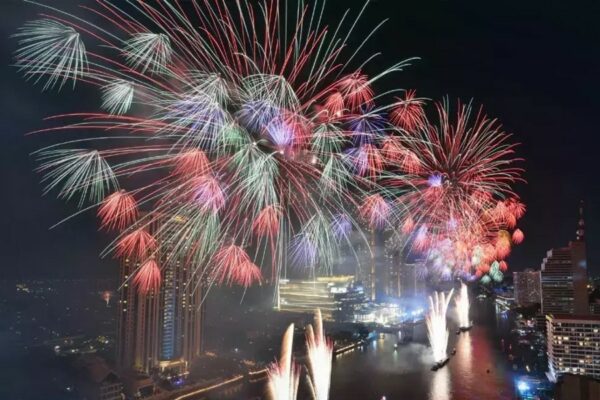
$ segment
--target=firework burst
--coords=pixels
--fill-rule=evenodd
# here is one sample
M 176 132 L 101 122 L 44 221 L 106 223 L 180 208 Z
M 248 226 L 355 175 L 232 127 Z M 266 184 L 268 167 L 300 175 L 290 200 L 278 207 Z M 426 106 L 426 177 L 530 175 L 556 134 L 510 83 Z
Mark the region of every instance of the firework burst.
M 351 21 L 348 13 L 336 27 L 323 26 L 324 1 L 288 9 L 275 0 L 229 2 L 220 0 L 185 3 L 162 1 L 153 5 L 134 1 L 123 7 L 109 1 L 80 9 L 91 14 L 96 22 L 45 5 L 44 19 L 26 23 L 15 36 L 20 40 L 15 62 L 28 79 L 47 79 L 44 89 L 77 81 L 97 89 L 101 111 L 54 116 L 57 126 L 43 131 L 79 132 L 82 136 L 39 151 L 47 191 L 56 190 L 61 198 L 79 198 L 79 207 L 97 208 L 101 227 L 119 234 L 107 251 L 141 265 L 135 281 L 141 291 L 156 287 L 166 258 L 190 263 L 196 281 L 247 286 L 262 281 L 260 269 L 266 254 L 271 258 L 271 280 L 277 279 L 291 244 L 293 259 L 304 266 L 330 271 L 337 246 L 365 221 L 377 228 L 390 225 L 395 207 L 377 192 L 384 163 L 381 147 L 389 127 L 383 116 L 388 106 L 379 105 L 371 83 L 389 73 L 401 70 L 407 63 L 399 63 L 370 78 L 362 71 L 370 57 L 356 70 L 351 65 L 365 42 L 344 61 L 344 50 L 363 10 Z M 396 106 L 396 120 L 408 123 L 414 119 L 419 100 L 408 94 L 404 108 Z
M 516 229 L 513 241 L 507 231 L 514 229 L 518 219 L 524 214 L 525 208 L 513 190 L 513 184 L 522 181 L 522 170 L 517 164 L 522 160 L 514 156 L 516 144 L 510 142 L 510 135 L 503 132 L 497 121 L 486 117 L 481 110 L 475 112 L 470 104 L 457 106 L 456 116 L 452 118 L 448 102 L 436 103 L 437 123 L 431 122 L 424 117 L 420 101 L 415 103 L 414 93 L 410 93 L 394 119 L 399 126 L 399 134 L 388 140 L 384 153 L 388 160 L 389 185 L 397 189 L 399 205 L 405 211 L 401 225 L 403 233 L 414 236 L 413 246 L 417 251 L 434 250 L 436 258 L 443 260 L 444 264 L 461 273 L 472 273 L 480 264 L 504 259 L 510 252 L 511 245 L 520 241 L 522 232 Z M 490 244 L 497 250 L 492 254 L 482 251 Z

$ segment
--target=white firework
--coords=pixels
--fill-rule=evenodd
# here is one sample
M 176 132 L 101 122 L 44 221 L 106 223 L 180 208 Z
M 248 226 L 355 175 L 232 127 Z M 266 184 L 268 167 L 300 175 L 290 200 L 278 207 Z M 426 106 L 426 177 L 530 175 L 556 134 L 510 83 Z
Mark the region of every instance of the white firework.
M 164 71 L 172 56 L 172 50 L 170 40 L 168 36 L 164 34 L 146 33 L 139 33 L 134 35 L 131 39 L 127 40 L 124 50 L 126 55 L 127 61 L 133 68 L 140 69 L 144 74 L 147 70 L 152 73 L 159 73 Z
M 452 289 L 447 297 L 443 292 L 439 293 L 435 291 L 433 296 L 429 296 L 430 310 L 426 318 L 426 323 L 428 336 L 433 353 L 435 363 L 444 361 L 447 357 L 447 346 L 449 334 L 448 332 L 446 320 L 446 315 L 449 302 L 453 293 Z
M 77 79 L 82 78 L 87 68 L 87 59 L 85 47 L 78 32 L 73 28 L 51 19 L 43 19 L 26 22 L 13 37 L 19 38 L 19 47 L 15 54 L 16 64 L 20 70 L 24 71 L 27 79 L 33 78 L 37 84 L 44 76 L 48 76 L 44 89 L 53 88 L 60 80 L 60 89 L 71 78 L 74 86 Z
M 268 394 L 270 400 L 296 400 L 299 381 L 299 371 L 292 358 L 292 348 L 293 342 L 294 324 L 290 324 L 283 337 L 281 351 L 281 356 L 279 362 L 274 363 L 269 369 Z
M 188 78 L 191 83 L 190 90 L 197 94 L 207 96 L 224 107 L 230 101 L 232 94 L 232 89 L 230 84 L 218 74 L 214 73 L 203 73 L 199 71 L 194 71 Z
M 102 108 L 112 115 L 121 115 L 126 113 L 129 109 L 132 103 L 134 94 L 134 85 L 130 82 L 122 80 L 118 80 L 108 84 L 102 88 Z
M 252 101 L 260 100 L 267 101 L 277 107 L 284 108 L 288 110 L 297 110 L 300 103 L 294 90 L 287 80 L 283 76 L 266 74 L 256 74 L 244 78 L 242 82 L 242 89 L 246 98 Z
M 110 166 L 97 150 L 73 149 L 59 149 L 57 150 L 46 150 L 39 153 L 39 159 L 43 162 L 38 169 L 46 174 L 41 181 L 46 182 L 45 194 L 54 189 L 59 187 L 59 197 L 70 200 L 74 195 L 79 195 L 79 206 L 81 207 L 86 200 L 97 204 L 109 193 L 119 186 L 114 172 Z
M 309 372 L 308 379 L 310 389 L 314 400 L 327 400 L 329 396 L 332 366 L 333 347 L 331 343 L 327 341 L 324 333 L 321 312 L 317 308 L 315 316 L 315 325 L 314 329 L 310 324 L 307 328 L 307 332 L 306 336 L 307 342 L 308 367 Z
M 465 283 L 461 283 L 461 288 L 460 295 L 456 299 L 456 308 L 458 316 L 459 326 L 461 328 L 467 328 L 471 326 L 471 323 L 469 317 L 470 304 L 468 294 L 468 289 Z

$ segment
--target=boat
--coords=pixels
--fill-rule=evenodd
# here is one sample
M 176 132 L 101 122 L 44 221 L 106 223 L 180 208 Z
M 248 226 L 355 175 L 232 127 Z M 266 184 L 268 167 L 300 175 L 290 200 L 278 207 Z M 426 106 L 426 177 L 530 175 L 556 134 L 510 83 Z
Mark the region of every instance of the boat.
M 441 368 L 445 366 L 449 361 L 451 359 L 448 357 L 443 360 L 436 363 L 432 366 L 431 371 L 436 371 Z

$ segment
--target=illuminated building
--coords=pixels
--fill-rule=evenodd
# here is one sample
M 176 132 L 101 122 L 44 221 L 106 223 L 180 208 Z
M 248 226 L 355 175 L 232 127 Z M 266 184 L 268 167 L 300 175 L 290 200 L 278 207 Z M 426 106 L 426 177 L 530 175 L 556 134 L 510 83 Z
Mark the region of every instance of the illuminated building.
M 400 297 L 401 293 L 400 267 L 401 259 L 401 250 L 398 245 L 397 237 L 393 236 L 385 241 L 385 275 L 384 279 L 385 283 L 384 288 L 384 292 L 387 297 Z
M 280 311 L 312 314 L 318 307 L 321 311 L 323 318 L 327 320 L 348 321 L 353 320 L 356 310 L 363 306 L 366 300 L 362 286 L 355 284 L 353 275 L 345 276 L 318 277 L 313 280 L 299 280 L 281 279 L 279 285 Z
M 152 291 L 145 295 L 137 292 L 130 282 L 130 278 L 139 266 L 139 264 L 126 259 L 121 261 L 120 280 L 123 284 L 119 292 L 120 296 L 117 321 L 116 364 L 120 370 L 132 369 L 148 373 L 154 368 L 158 361 L 159 319 L 159 294 Z
M 577 239 L 564 248 L 557 248 L 549 250 L 543 261 L 541 269 L 542 304 L 542 314 L 585 314 L 589 312 L 587 287 L 587 272 L 586 249 L 584 238 L 583 208 L 581 205 L 579 225 L 577 232 Z
M 123 259 L 121 266 L 121 280 L 124 284 L 120 292 L 120 300 L 117 341 L 117 366 L 124 370 L 131 369 L 148 373 L 156 369 L 176 375 L 186 373 L 194 360 L 199 357 L 202 350 L 204 308 L 201 303 L 203 286 L 199 280 L 201 273 L 170 252 L 169 242 L 170 238 L 169 231 L 165 229 L 157 239 L 163 243 L 160 247 L 163 252 L 157 256 L 162 275 L 162 282 L 158 293 L 151 292 L 146 295 L 139 294 L 131 285 L 128 280 L 139 264 Z
M 587 315 L 571 315 L 551 314 L 546 316 L 547 322 L 547 348 L 549 368 L 549 377 L 555 381 L 559 375 L 567 373 L 590 376 L 596 378 L 600 378 L 600 317 Z
M 535 271 L 531 269 L 526 269 L 525 271 L 519 272 L 513 272 L 514 295 L 515 303 L 520 306 L 524 306 L 534 304 L 541 304 L 541 275 L 540 271 Z
M 385 295 L 391 297 L 411 297 L 415 296 L 420 292 L 419 281 L 417 271 L 424 265 L 419 261 L 409 262 L 409 258 L 405 255 L 405 249 L 406 239 L 393 236 L 385 241 L 385 269 L 384 284 L 383 286 Z
M 375 264 L 375 254 L 373 254 L 370 247 L 365 243 L 357 243 L 354 249 L 355 254 L 352 254 L 352 258 L 356 257 L 356 268 L 354 272 L 355 273 L 356 281 L 363 287 L 365 296 L 369 299 L 375 298 L 376 294 L 375 287 L 377 286 L 375 281 L 376 277 L 372 270 Z

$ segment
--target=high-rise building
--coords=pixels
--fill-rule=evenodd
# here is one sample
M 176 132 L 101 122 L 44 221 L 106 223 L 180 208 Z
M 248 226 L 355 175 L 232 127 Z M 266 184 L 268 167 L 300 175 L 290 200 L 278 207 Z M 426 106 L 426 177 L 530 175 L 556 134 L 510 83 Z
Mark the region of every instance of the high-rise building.
M 370 246 L 361 241 L 362 242 L 357 243 L 352 250 L 354 252 L 349 257 L 356 266 L 354 272 L 350 271 L 344 271 L 351 274 L 354 273 L 357 284 L 358 283 L 363 287 L 365 296 L 369 299 L 375 298 L 376 294 L 375 290 L 376 284 L 376 278 L 374 273 L 372 273 L 372 268 L 374 268 L 375 258 L 376 256 Z
M 132 369 L 148 373 L 157 365 L 159 358 L 158 346 L 159 338 L 159 293 L 152 291 L 147 294 L 141 294 L 131 285 L 131 277 L 140 264 L 124 258 L 121 263 L 120 274 L 120 280 L 122 284 L 118 309 L 116 361 L 117 367 L 122 370 Z
M 543 261 L 541 269 L 542 303 L 542 314 L 548 314 L 552 313 L 559 314 L 585 314 L 589 313 L 587 287 L 587 272 L 586 249 L 584 238 L 583 204 L 580 208 L 580 217 L 576 240 L 569 243 L 568 247 L 550 249 Z
M 400 297 L 401 293 L 400 268 L 400 265 L 402 261 L 402 244 L 395 234 L 385 241 L 384 281 L 385 283 L 384 288 L 384 294 L 388 297 Z
M 120 292 L 120 301 L 117 340 L 117 366 L 123 370 L 131 369 L 148 373 L 155 369 L 163 370 L 168 369 L 176 373 L 186 373 L 194 360 L 200 356 L 202 349 L 204 308 L 202 301 L 203 284 L 199 281 L 202 271 L 197 271 L 180 257 L 173 254 L 172 247 L 168 244 L 172 239 L 168 229 L 163 229 L 157 239 L 160 243 L 161 253 L 156 256 L 161 272 L 162 283 L 159 291 L 146 294 L 139 294 L 129 281 L 140 264 L 129 260 L 123 260 L 121 264 L 121 281 L 124 282 Z M 172 229 L 176 229 L 177 220 L 173 220 Z
M 396 236 L 391 236 L 385 243 L 385 259 L 384 263 L 386 273 L 384 277 L 384 292 L 386 296 L 393 297 L 411 297 L 417 295 L 420 291 L 418 275 L 418 269 L 423 267 L 423 262 L 419 260 L 411 260 L 407 254 L 406 243 L 406 238 L 400 238 Z
M 525 306 L 533 304 L 541 304 L 541 272 L 530 269 L 526 269 L 525 271 L 519 272 L 513 272 L 513 279 L 515 303 L 520 306 Z
M 548 314 L 547 319 L 547 350 L 549 366 L 549 377 L 555 381 L 559 375 L 567 373 L 583 375 L 600 378 L 600 317 L 588 315 L 574 315 Z

